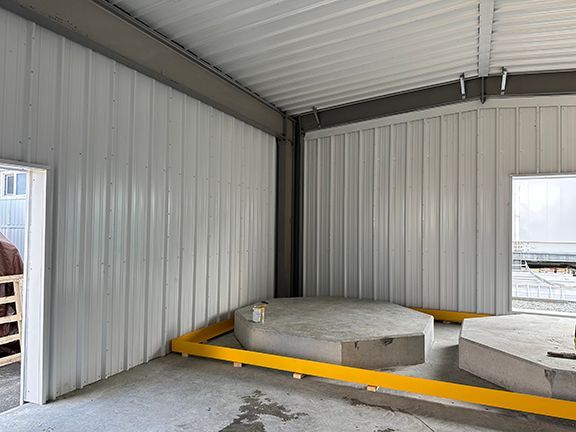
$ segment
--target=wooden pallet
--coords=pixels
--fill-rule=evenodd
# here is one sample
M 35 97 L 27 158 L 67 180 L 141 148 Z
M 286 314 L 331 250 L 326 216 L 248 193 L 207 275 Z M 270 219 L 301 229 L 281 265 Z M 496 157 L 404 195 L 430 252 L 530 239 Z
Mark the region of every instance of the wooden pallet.
M 13 283 L 14 295 L 2 297 L 0 297 L 0 305 L 7 304 L 14 304 L 16 313 L 14 315 L 4 316 L 0 316 L 0 324 L 16 322 L 18 327 L 18 333 L 16 334 L 0 337 L 0 346 L 15 342 L 17 341 L 22 342 L 22 289 L 23 275 L 15 275 L 11 276 L 4 276 L 0 277 L 0 284 L 9 283 Z M 3 366 L 21 361 L 21 353 L 17 353 L 0 358 L 0 366 Z

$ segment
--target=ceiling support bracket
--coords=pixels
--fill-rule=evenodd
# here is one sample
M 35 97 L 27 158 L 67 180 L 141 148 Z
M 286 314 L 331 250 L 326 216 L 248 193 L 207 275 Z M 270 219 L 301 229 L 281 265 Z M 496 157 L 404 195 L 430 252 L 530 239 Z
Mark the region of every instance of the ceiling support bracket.
M 466 90 L 465 86 L 464 73 L 462 73 L 459 78 L 460 88 L 461 96 L 462 100 L 465 100 L 466 98 Z
M 502 70 L 502 77 L 501 82 L 500 95 L 504 95 L 505 93 L 506 85 L 507 81 L 507 77 L 508 73 L 506 68 L 503 67 Z
M 323 128 L 322 127 L 319 116 L 317 108 L 314 105 L 312 108 L 313 114 L 317 124 L 317 128 L 319 129 Z
M 410 91 L 363 100 L 338 106 L 322 108 L 322 125 L 323 129 L 420 110 L 462 102 L 462 97 L 459 81 L 456 76 L 454 81 L 434 86 L 417 89 Z M 506 78 L 505 97 L 547 96 L 576 94 L 576 70 L 564 70 L 555 72 L 513 73 L 513 79 Z M 502 74 L 495 74 L 482 79 L 478 77 L 464 79 L 465 87 L 466 101 L 485 99 L 489 97 L 499 97 L 502 85 Z M 318 129 L 318 124 L 312 111 L 299 115 L 302 131 L 307 132 Z

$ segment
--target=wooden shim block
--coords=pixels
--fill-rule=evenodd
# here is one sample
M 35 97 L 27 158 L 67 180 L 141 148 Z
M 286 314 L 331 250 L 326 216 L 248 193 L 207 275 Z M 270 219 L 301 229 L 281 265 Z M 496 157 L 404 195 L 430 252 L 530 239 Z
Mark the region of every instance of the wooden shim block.
M 242 367 L 244 365 L 241 363 L 237 362 L 233 362 L 233 367 L 238 368 Z
M 19 353 L 0 358 L 0 366 L 3 366 L 17 362 L 19 362 L 21 358 L 21 354 Z
M 0 338 L 0 345 L 2 345 L 16 341 L 20 340 L 20 335 L 18 334 L 13 334 L 15 335 L 10 335 Z
M 367 391 L 372 392 L 377 392 L 378 388 L 379 388 L 378 386 L 374 386 L 368 385 L 366 388 Z
M 9 296 L 7 297 L 0 297 L 0 305 L 3 304 L 17 303 L 16 302 L 16 296 Z
M 185 353 L 181 353 L 182 357 L 186 358 L 189 357 L 189 354 Z
M 295 379 L 299 379 L 299 380 L 303 378 L 306 375 L 304 375 L 300 373 L 293 373 L 293 378 Z

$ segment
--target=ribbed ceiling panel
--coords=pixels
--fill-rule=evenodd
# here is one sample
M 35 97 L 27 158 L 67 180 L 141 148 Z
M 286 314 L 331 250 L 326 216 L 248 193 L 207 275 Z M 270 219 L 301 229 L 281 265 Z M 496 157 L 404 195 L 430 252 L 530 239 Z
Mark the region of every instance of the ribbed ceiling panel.
M 576 68 L 576 1 L 565 0 L 284 0 L 108 0 L 229 75 L 240 83 L 291 114 L 309 111 L 312 106 L 322 108 L 456 80 L 463 73 L 468 77 L 500 72 L 502 66 L 513 72 L 571 69 Z
M 325 107 L 457 79 L 462 72 L 471 77 L 477 74 L 478 14 L 478 0 L 373 0 L 369 1 L 317 0 L 230 0 L 160 1 L 123 0 L 111 2 L 183 46 L 289 113 L 308 111 L 312 106 Z
M 497 0 L 495 6 L 491 61 L 491 70 L 496 73 L 504 66 L 511 72 L 541 71 L 576 68 L 576 2 L 572 0 Z

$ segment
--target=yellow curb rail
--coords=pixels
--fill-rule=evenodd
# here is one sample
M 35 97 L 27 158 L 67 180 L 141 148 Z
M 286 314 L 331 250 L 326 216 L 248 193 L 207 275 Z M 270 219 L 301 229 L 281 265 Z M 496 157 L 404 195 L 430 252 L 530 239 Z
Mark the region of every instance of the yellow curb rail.
M 576 420 L 576 402 L 513 392 L 427 379 L 399 375 L 391 373 L 332 364 L 258 352 L 206 344 L 206 341 L 233 330 L 234 326 L 234 319 L 229 319 L 192 332 L 172 340 L 172 351 L 186 356 L 190 355 L 226 361 L 236 364 L 249 365 L 284 371 L 303 376 L 312 376 L 349 382 L 371 387 L 376 387 L 442 398 L 493 407 L 572 420 Z M 436 320 L 461 322 L 463 319 L 486 316 L 466 313 L 416 309 L 433 315 Z

